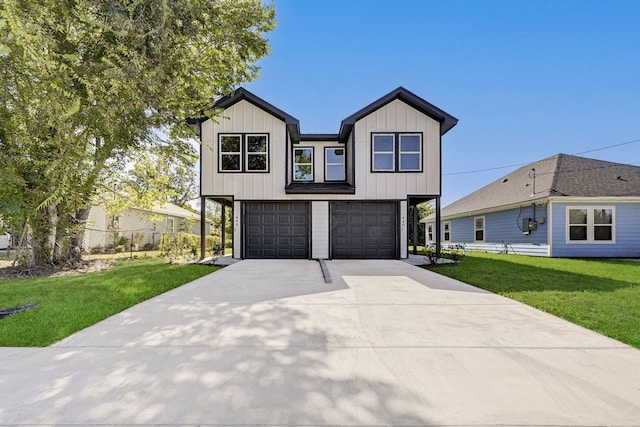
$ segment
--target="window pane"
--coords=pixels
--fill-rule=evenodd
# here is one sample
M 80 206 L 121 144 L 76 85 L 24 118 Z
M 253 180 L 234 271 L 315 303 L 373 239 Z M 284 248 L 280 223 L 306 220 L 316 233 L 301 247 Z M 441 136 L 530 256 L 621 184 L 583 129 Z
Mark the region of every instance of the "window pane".
M 221 140 L 220 149 L 221 152 L 240 152 L 240 136 L 221 136 Z
M 587 210 L 585 209 L 570 209 L 569 212 L 569 223 L 572 224 L 587 224 Z
M 595 226 L 594 229 L 594 240 L 605 241 L 611 241 L 612 239 L 612 227 L 610 226 Z
M 420 170 L 420 154 L 401 154 L 400 159 L 400 170 L 406 171 L 411 170 Z
M 223 154 L 222 159 L 221 170 L 228 171 L 240 171 L 240 154 Z
M 569 235 L 570 240 L 587 240 L 587 227 L 585 226 L 570 226 L 569 231 L 570 229 L 570 237 Z
M 594 224 L 611 224 L 613 223 L 612 218 L 612 209 L 595 209 L 594 212 Z
M 480 241 L 484 240 L 484 234 L 483 230 L 476 230 L 475 233 L 475 240 Z
M 340 165 L 327 165 L 326 170 L 326 175 L 325 180 L 332 181 L 344 180 L 345 178 L 345 173 L 344 166 Z
M 400 135 L 400 151 L 408 151 L 417 152 L 421 151 L 421 139 L 419 135 Z
M 295 160 L 293 160 L 297 163 L 312 163 L 312 154 L 313 150 L 310 148 L 307 148 L 303 149 L 298 149 L 294 150 Z
M 445 232 L 444 235 L 444 241 L 450 241 L 450 234 L 449 232 Z
M 326 154 L 326 162 L 329 163 L 344 163 L 344 149 L 327 149 Z
M 247 156 L 247 170 L 252 171 L 267 171 L 267 156 L 263 154 L 257 155 L 253 154 Z
M 483 229 L 484 227 L 484 220 L 481 218 L 476 218 L 475 221 L 475 228 L 478 229 Z
M 394 139 L 393 135 L 374 135 L 374 152 L 394 152 Z
M 294 175 L 295 180 L 303 180 L 308 181 L 313 180 L 312 170 L 312 166 L 310 165 L 296 165 L 295 170 L 295 177 Z
M 265 135 L 247 135 L 247 152 L 262 153 L 267 153 L 267 139 Z
M 394 158 L 392 154 L 374 154 L 374 170 L 378 170 L 393 171 L 394 169 Z

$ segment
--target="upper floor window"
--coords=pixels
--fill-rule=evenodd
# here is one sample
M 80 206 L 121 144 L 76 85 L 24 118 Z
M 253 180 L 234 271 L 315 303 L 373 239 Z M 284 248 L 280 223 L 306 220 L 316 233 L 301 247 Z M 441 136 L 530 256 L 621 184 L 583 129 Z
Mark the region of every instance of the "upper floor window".
M 485 238 L 484 239 L 485 225 L 485 218 L 483 217 L 475 217 L 474 220 L 474 240 L 477 242 L 483 242 Z
M 614 241 L 614 216 L 615 212 L 613 207 L 600 207 L 580 208 L 567 208 L 567 241 L 571 243 L 592 243 L 596 242 L 611 243 Z
M 303 147 L 299 148 L 294 148 L 294 170 L 293 181 L 314 181 L 313 158 L 314 151 L 312 147 Z
M 269 167 L 268 150 L 268 134 L 219 134 L 219 172 L 268 172 Z
M 422 172 L 422 133 L 380 133 L 378 134 L 372 134 L 372 172 Z
M 325 150 L 325 181 L 345 181 L 345 152 L 344 148 L 327 147 Z

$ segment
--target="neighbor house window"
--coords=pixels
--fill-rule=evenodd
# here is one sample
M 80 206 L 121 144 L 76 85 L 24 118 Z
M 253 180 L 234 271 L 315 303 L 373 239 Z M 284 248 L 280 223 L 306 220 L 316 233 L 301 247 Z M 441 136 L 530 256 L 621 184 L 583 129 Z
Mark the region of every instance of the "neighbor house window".
M 379 134 L 372 134 L 372 172 L 421 172 L 423 163 L 422 152 L 422 133 L 381 133 Z
M 166 222 L 167 232 L 172 233 L 174 232 L 174 219 L 172 218 L 167 218 Z
M 596 242 L 611 243 L 614 241 L 614 207 L 592 207 L 586 208 L 578 207 L 576 208 L 567 208 L 567 241 L 573 243 L 592 243 Z
M 294 175 L 293 177 L 294 181 L 314 181 L 313 158 L 314 149 L 310 147 L 302 147 L 300 148 L 294 148 Z
M 451 223 L 448 221 L 447 221 L 443 223 L 443 230 L 444 228 L 443 238 L 444 242 L 450 242 L 451 240 Z
M 268 147 L 268 134 L 219 134 L 219 172 L 268 172 L 269 168 Z
M 474 220 L 474 240 L 478 242 L 480 242 L 484 241 L 485 222 L 485 218 L 483 217 L 475 217 Z
M 345 181 L 345 149 L 329 147 L 325 149 L 325 181 Z
M 433 224 L 428 224 L 427 227 L 427 240 L 428 242 L 432 242 L 434 240 L 433 237 Z

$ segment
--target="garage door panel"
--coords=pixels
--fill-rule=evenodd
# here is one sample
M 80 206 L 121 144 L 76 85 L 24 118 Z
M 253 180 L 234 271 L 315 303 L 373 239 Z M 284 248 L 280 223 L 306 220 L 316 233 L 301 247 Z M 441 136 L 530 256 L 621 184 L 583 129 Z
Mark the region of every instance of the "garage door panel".
M 331 225 L 332 229 L 331 242 L 332 258 L 358 258 L 381 259 L 394 259 L 397 255 L 397 203 L 393 202 L 331 202 Z
M 305 202 L 245 202 L 245 258 L 309 258 L 309 204 Z

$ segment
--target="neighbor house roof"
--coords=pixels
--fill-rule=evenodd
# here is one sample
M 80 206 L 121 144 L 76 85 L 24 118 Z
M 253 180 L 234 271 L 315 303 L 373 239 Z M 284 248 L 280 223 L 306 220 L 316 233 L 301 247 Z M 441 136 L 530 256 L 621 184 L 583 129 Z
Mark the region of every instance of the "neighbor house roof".
M 564 154 L 558 154 L 522 167 L 443 208 L 441 213 L 442 217 L 451 217 L 481 211 L 486 211 L 556 197 L 621 197 L 640 196 L 640 167 Z M 432 215 L 424 220 L 433 219 Z
M 198 221 L 201 219 L 200 214 L 195 213 L 191 211 L 170 203 L 164 203 L 166 204 L 151 207 L 150 209 L 136 208 L 131 209 L 135 209 L 154 213 L 162 215 L 167 215 L 182 218 L 190 218 Z
M 346 118 L 342 121 L 339 134 L 342 141 L 346 140 L 356 122 L 366 116 L 383 107 L 394 100 L 399 99 L 417 110 L 441 123 L 441 130 L 440 134 L 443 135 L 458 123 L 458 119 L 454 117 L 402 87 L 398 88 L 387 94 L 353 114 Z

